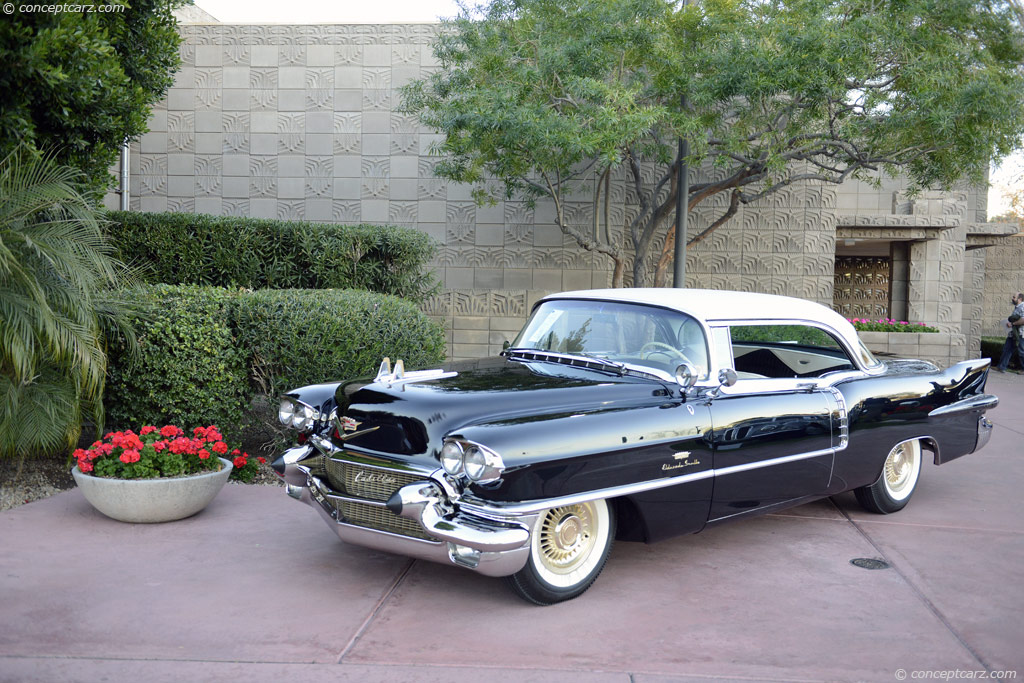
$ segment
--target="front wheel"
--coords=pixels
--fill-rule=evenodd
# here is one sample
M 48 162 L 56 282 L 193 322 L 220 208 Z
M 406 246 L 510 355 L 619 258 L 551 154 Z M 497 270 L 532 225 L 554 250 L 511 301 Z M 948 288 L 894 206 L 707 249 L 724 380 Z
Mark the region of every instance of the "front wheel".
M 575 598 L 587 590 L 603 569 L 612 545 L 615 533 L 615 516 L 606 500 L 599 500 L 572 505 L 555 507 L 541 513 L 533 529 L 529 558 L 524 568 L 506 579 L 513 590 L 523 598 L 538 605 L 548 605 Z
M 920 443 L 917 439 L 895 445 L 889 453 L 884 463 L 881 475 L 874 484 L 856 489 L 854 493 L 861 506 L 871 512 L 886 514 L 898 511 L 907 505 L 919 479 L 922 459 Z

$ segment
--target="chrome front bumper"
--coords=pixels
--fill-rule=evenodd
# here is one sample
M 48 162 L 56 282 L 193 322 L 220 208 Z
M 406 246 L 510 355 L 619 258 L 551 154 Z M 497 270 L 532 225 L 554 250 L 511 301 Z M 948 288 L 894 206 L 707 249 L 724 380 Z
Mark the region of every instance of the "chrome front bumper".
M 536 514 L 512 514 L 496 509 L 483 509 L 474 505 L 474 514 L 462 512 L 440 482 L 428 477 L 402 487 L 394 493 L 384 506 L 393 514 L 417 523 L 428 538 L 422 539 L 349 523 L 342 518 L 332 500 L 342 498 L 300 465 L 301 461 L 315 454 L 310 446 L 301 446 L 289 450 L 282 457 L 287 494 L 317 509 L 342 541 L 382 551 L 445 564 L 455 564 L 488 576 L 505 576 L 516 573 L 526 564 L 530 550 L 530 532 L 536 519 Z

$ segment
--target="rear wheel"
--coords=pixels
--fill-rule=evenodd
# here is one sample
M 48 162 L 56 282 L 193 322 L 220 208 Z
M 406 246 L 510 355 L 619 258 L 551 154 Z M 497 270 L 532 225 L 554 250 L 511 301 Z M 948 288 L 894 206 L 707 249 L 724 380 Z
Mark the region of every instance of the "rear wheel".
M 606 500 L 598 500 L 572 505 L 555 507 L 542 512 L 533 529 L 529 559 L 523 569 L 506 578 L 512 589 L 523 598 L 538 605 L 547 605 L 575 598 L 587 590 L 603 569 L 614 539 L 615 516 Z
M 881 514 L 886 514 L 898 511 L 907 505 L 919 479 L 922 459 L 920 443 L 917 439 L 895 445 L 884 462 L 882 474 L 874 484 L 856 489 L 854 493 L 858 501 L 866 510 Z

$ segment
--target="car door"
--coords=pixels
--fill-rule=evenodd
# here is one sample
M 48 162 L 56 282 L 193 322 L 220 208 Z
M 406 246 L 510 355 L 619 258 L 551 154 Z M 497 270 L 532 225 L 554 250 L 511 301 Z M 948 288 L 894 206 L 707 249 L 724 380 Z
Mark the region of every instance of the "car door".
M 843 349 L 816 329 L 806 330 L 799 325 L 773 326 L 745 326 L 738 335 L 736 327 L 731 328 L 727 358 L 734 369 L 739 368 L 737 381 L 731 387 L 722 387 L 711 401 L 713 427 L 711 439 L 714 453 L 714 487 L 709 521 L 783 505 L 794 500 L 826 493 L 831 477 L 835 450 L 840 438 L 845 414 L 835 392 L 819 376 L 853 367 Z

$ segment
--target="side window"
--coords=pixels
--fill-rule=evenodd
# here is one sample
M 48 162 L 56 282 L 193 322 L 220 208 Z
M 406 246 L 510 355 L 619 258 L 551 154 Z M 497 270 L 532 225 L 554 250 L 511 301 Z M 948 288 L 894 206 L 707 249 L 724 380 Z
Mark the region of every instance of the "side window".
M 854 365 L 839 342 L 824 330 L 809 325 L 791 324 L 735 326 L 730 328 L 733 364 L 740 378 L 815 378 L 831 372 L 855 369 Z

